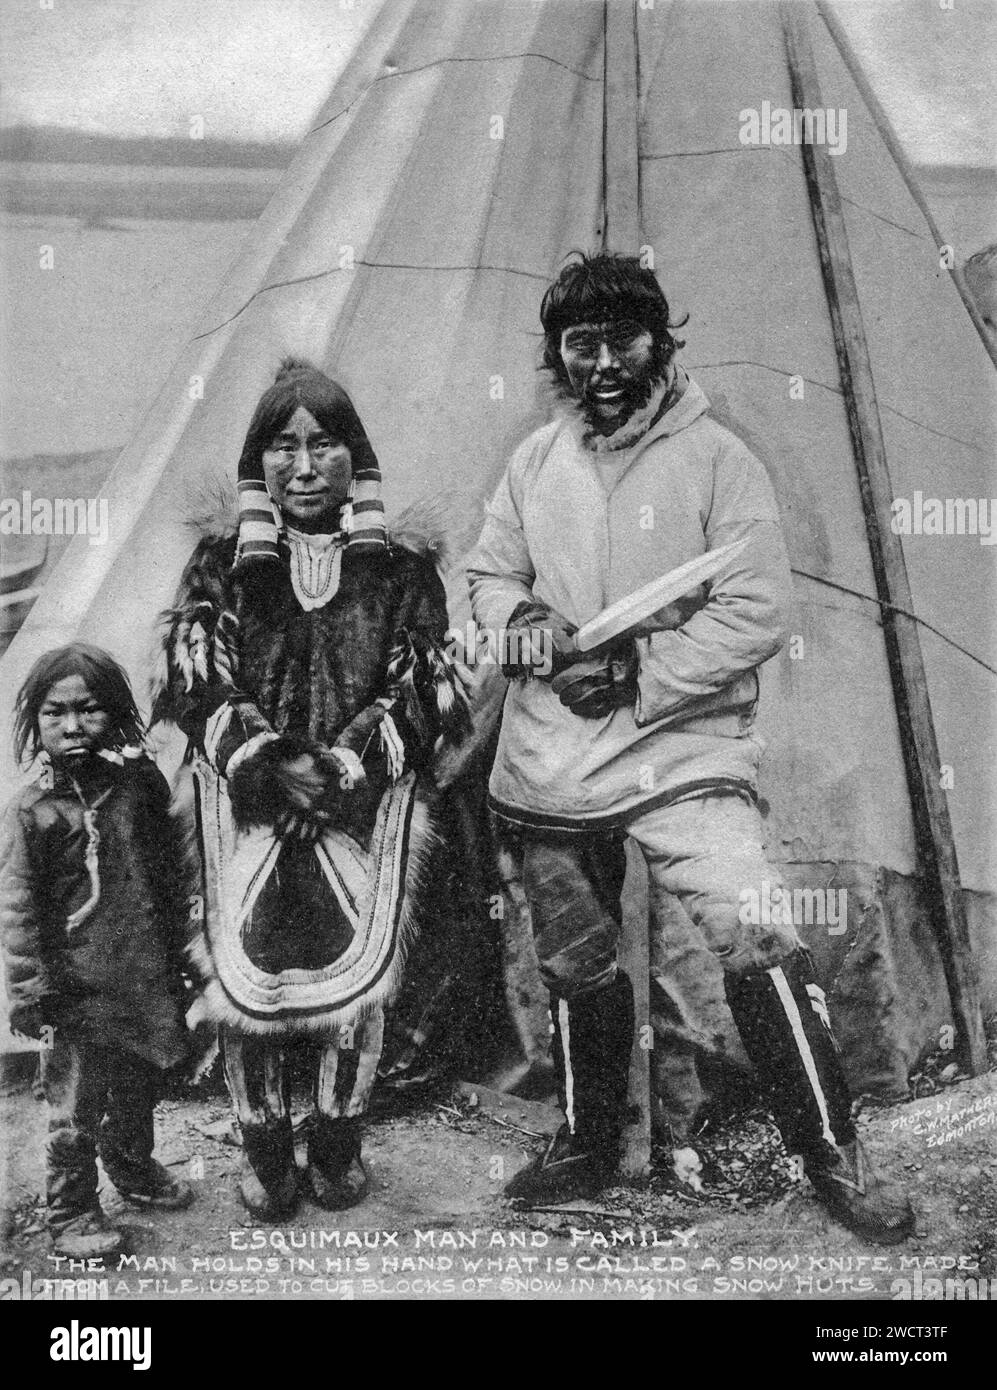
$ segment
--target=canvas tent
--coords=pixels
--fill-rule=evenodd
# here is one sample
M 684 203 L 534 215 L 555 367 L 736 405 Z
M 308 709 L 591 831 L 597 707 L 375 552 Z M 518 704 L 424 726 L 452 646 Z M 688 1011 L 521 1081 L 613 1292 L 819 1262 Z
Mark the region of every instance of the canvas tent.
M 994 860 L 994 550 L 974 534 L 893 536 L 883 498 L 987 499 L 994 453 L 993 365 L 832 19 L 812 6 L 704 0 L 385 0 L 251 238 L 107 485 L 111 538 L 102 548 L 75 539 L 1 664 L 5 725 L 13 693 L 36 654 L 77 634 L 112 648 L 144 689 L 154 614 L 168 603 L 194 540 L 187 522 L 221 474 L 231 477 L 254 402 L 286 352 L 309 356 L 348 384 L 381 458 L 389 514 L 430 493 L 444 493 L 474 518 L 513 445 L 545 417 L 536 373 L 539 296 L 572 247 L 645 248 L 675 309 L 691 313 L 682 359 L 713 400 L 716 413 L 764 459 L 779 499 L 795 574 L 794 643 L 764 669 L 760 728 L 769 744 L 763 783 L 770 853 L 794 885 L 847 888 L 847 921 L 839 934 L 817 923 L 808 934 L 839 1020 L 852 1079 L 862 1089 L 898 1093 L 911 1063 L 951 1021 L 980 1064 L 979 1012 L 997 1009 L 997 871 Z M 846 150 L 741 141 L 744 110 L 786 109 L 819 92 L 822 107 L 847 110 Z M 705 950 L 676 927 L 698 1010 L 719 1010 L 718 974 Z M 723 1034 L 719 1011 L 703 1036 Z

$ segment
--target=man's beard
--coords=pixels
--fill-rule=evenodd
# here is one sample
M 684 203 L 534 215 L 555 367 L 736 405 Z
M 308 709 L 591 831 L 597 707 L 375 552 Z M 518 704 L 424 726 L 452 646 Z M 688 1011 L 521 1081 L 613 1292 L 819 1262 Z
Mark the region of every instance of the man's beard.
M 667 347 L 660 343 L 655 343 L 648 362 L 637 374 L 625 378 L 618 376 L 612 378 L 610 383 L 622 387 L 623 395 L 616 410 L 610 415 L 605 415 L 598 409 L 597 400 L 589 394 L 588 387 L 577 397 L 568 385 L 565 394 L 567 398 L 573 400 L 582 418 L 586 434 L 607 437 L 622 429 L 635 414 L 644 409 L 667 378 L 670 358 Z M 599 384 L 603 386 L 608 383 L 603 379 Z
M 611 415 L 604 414 L 597 408 L 596 403 L 586 392 L 578 402 L 587 432 L 603 436 L 612 435 L 625 426 L 632 417 L 646 406 L 665 378 L 648 367 L 637 376 L 617 383 L 623 388 L 623 396 L 616 411 Z

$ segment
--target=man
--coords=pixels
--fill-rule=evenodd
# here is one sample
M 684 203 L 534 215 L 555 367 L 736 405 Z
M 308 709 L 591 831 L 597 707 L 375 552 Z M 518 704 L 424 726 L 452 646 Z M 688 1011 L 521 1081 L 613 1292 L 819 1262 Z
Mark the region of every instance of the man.
M 544 362 L 562 402 L 558 419 L 531 435 L 516 452 L 486 514 L 484 529 L 468 566 L 476 624 L 503 637 L 510 681 L 490 788 L 493 810 L 524 837 L 523 879 L 532 914 L 541 974 L 551 993 L 554 1052 L 566 1122 L 543 1156 L 511 1180 L 506 1193 L 526 1205 L 561 1201 L 599 1189 L 617 1168 L 634 1019 L 632 985 L 617 963 L 626 835 L 637 843 L 647 863 L 653 923 L 662 931 L 665 897 L 677 895 L 724 967 L 727 1000 L 790 1152 L 801 1154 L 814 1189 L 836 1217 L 867 1237 L 893 1243 L 909 1234 L 914 1220 L 907 1199 L 874 1177 L 850 1120 L 850 1096 L 810 958 L 792 927 L 741 925 L 742 893 L 781 882 L 765 858 L 756 788 L 761 742 L 752 732 L 759 689 L 756 669 L 779 650 L 790 577 L 775 499 L 763 467 L 741 441 L 709 418 L 707 397 L 677 364 L 668 304 L 652 272 L 629 257 L 599 254 L 568 263 L 543 299 Z M 604 608 L 693 557 L 743 538 L 745 545 L 708 585 L 656 615 L 654 622 L 582 658 L 570 634 Z
M 312 1197 L 331 1210 L 352 1206 L 367 1192 L 360 1128 L 381 1057 L 385 1010 L 397 997 L 405 955 L 415 936 L 418 891 L 435 838 L 435 807 L 425 770 L 439 735 L 459 737 L 467 720 L 461 683 L 442 645 L 448 622 L 445 595 L 432 555 L 393 542 L 386 531 L 378 463 L 353 404 L 342 388 L 307 363 L 288 359 L 257 405 L 240 458 L 238 528 L 202 539 L 184 572 L 173 610 L 166 615 L 165 666 L 153 717 L 175 721 L 188 736 L 195 769 L 206 919 L 196 961 L 204 983 L 204 1013 L 222 1026 L 225 1073 L 242 1132 L 245 1168 L 239 1192 L 252 1215 L 265 1221 L 286 1218 L 299 1196 L 290 1110 L 290 1053 L 310 1042 L 314 1107 L 307 1142 Z

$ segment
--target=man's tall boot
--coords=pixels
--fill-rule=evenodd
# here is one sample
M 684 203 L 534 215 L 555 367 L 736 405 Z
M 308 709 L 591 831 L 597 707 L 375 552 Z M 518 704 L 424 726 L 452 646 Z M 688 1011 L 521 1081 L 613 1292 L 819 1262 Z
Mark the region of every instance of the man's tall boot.
M 611 984 L 599 991 L 567 1000 L 552 995 L 553 1055 L 560 1101 L 566 1120 L 542 1156 L 523 1168 L 506 1186 L 504 1195 L 524 1206 L 555 1204 L 592 1193 L 607 1185 L 618 1168 L 620 1141 L 626 1113 L 626 1097 L 634 1024 L 633 990 L 628 976 L 619 971 Z
M 824 994 L 817 983 L 809 953 L 800 949 L 778 966 L 739 977 L 725 976 L 727 1000 L 744 1045 L 760 1079 L 788 1152 L 802 1155 L 805 1171 L 822 1202 L 836 1219 L 867 1239 L 886 1244 L 901 1242 L 913 1231 L 914 1215 L 907 1197 L 899 1188 L 878 1178 L 857 1138 L 851 1119 L 851 1097 L 831 1028 Z

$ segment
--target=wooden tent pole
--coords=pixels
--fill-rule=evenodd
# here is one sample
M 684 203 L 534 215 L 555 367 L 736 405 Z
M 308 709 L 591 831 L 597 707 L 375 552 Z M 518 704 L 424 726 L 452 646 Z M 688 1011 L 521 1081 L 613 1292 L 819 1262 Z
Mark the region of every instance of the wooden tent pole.
M 638 138 L 638 81 L 636 35 L 636 13 L 634 0 L 604 0 L 605 52 L 604 91 L 603 212 L 602 248 L 637 255 L 640 242 Z M 646 1177 L 650 1167 L 650 1022 L 648 929 L 645 916 L 642 930 L 624 931 L 620 963 L 633 983 L 636 1023 L 628 1090 L 628 1103 L 636 1122 L 626 1127 L 621 1168 L 625 1176 Z
M 977 975 L 971 949 L 950 814 L 940 782 L 940 761 L 917 626 L 902 545 L 890 525 L 893 494 L 869 352 L 832 159 L 825 145 L 803 142 L 801 149 L 861 494 L 903 750 L 919 856 L 928 888 L 932 922 L 943 964 L 962 1058 L 974 1075 L 987 1066 Z M 795 108 L 824 109 L 809 36 L 807 7 L 784 0 L 781 12 Z
M 948 242 L 936 223 L 903 149 L 882 106 L 870 85 L 840 21 L 825 0 L 818 0 L 818 10 L 836 45 L 905 183 L 912 198 L 924 218 L 938 251 Z M 988 333 L 975 299 L 967 284 L 961 267 L 953 262 L 948 270 L 973 323 L 992 361 L 997 365 L 997 344 Z
M 605 249 L 637 254 L 640 244 L 638 131 L 638 83 L 635 0 L 604 0 L 605 65 L 604 77 L 603 220 L 603 244 Z

